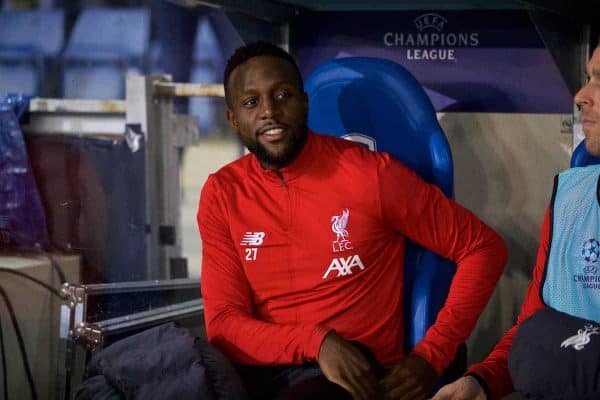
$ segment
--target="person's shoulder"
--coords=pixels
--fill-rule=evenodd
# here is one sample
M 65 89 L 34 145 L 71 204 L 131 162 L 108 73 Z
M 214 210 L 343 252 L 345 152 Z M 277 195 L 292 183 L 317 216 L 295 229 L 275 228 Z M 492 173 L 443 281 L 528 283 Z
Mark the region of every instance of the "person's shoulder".
M 597 174 L 600 170 L 600 165 L 598 164 L 594 164 L 590 165 L 577 167 L 571 167 L 566 169 L 559 172 L 558 175 L 564 176 L 580 174 Z
M 216 171 L 210 174 L 205 184 L 205 190 L 229 190 L 236 186 L 245 179 L 245 177 L 251 167 L 251 154 L 247 154 L 223 166 Z
M 600 174 L 600 165 L 590 165 L 586 166 L 576 167 L 571 167 L 561 171 L 555 175 L 554 182 L 554 186 L 561 185 L 574 185 L 576 184 L 585 185 L 589 184 L 590 181 L 595 182 Z
M 247 173 L 251 167 L 252 156 L 251 154 L 247 154 L 223 166 L 213 173 L 211 175 L 215 180 L 225 182 L 234 182 L 244 178 L 243 177 L 248 174 Z

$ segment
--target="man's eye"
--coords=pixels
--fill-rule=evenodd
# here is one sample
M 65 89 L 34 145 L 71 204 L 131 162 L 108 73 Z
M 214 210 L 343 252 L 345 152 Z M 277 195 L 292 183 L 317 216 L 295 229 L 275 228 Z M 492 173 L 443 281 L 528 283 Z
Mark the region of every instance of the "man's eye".
M 278 93 L 277 92 L 276 98 L 279 99 L 283 99 L 290 96 L 290 95 L 289 91 L 285 90 Z
M 249 98 L 251 99 L 247 99 L 241 104 L 245 107 L 251 107 L 256 105 L 257 104 L 257 100 L 254 98 Z

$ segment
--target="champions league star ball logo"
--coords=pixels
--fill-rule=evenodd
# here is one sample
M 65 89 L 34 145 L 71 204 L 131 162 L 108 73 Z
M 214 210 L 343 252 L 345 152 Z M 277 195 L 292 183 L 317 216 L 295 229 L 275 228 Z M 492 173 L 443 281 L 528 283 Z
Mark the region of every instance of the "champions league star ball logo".
M 593 264 L 597 262 L 600 257 L 600 242 L 594 238 L 590 238 L 584 242 L 582 250 L 582 255 L 587 264 Z

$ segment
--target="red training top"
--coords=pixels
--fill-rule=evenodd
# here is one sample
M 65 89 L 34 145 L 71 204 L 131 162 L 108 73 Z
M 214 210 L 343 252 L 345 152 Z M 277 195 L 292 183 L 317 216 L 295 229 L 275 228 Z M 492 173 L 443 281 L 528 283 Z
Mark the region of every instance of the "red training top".
M 522 322 L 528 318 L 538 310 L 544 307 L 540 294 L 541 285 L 550 246 L 550 211 L 547 209 L 542 227 L 540 243 L 537 254 L 532 280 L 528 289 L 525 300 L 522 306 L 515 325 L 509 329 L 485 360 L 470 367 L 467 373 L 475 373 L 484 380 L 488 387 L 489 394 L 491 400 L 499 399 L 508 394 L 514 391 L 508 368 L 508 355 L 513 342 L 514 336 Z
M 506 258 L 506 248 L 501 238 L 466 209 L 445 197 L 438 188 L 425 182 L 403 164 L 384 153 L 375 153 L 356 143 L 334 137 L 310 133 L 306 143 L 297 159 L 278 172 L 263 169 L 254 155 L 249 154 L 227 165 L 209 177 L 202 191 L 198 214 L 198 222 L 203 243 L 202 286 L 207 334 L 210 340 L 236 362 L 262 365 L 293 364 L 316 360 L 323 338 L 332 328 L 345 339 L 359 341 L 373 350 L 380 363 L 389 368 L 403 357 L 403 260 L 406 237 L 457 263 L 457 269 L 446 304 L 422 341 L 415 347 L 414 352 L 428 361 L 439 374 L 453 359 L 458 345 L 468 337 L 502 273 Z

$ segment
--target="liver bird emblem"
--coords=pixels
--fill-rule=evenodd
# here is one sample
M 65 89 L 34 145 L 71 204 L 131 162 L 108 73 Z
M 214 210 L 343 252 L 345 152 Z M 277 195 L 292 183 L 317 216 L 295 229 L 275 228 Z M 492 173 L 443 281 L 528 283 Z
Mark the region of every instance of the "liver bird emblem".
M 571 336 L 562 342 L 560 348 L 566 348 L 572 346 L 575 350 L 579 350 L 583 349 L 585 345 L 589 343 L 591 339 L 591 335 L 598 334 L 600 333 L 600 328 L 596 326 L 590 325 L 585 325 L 583 329 L 579 329 L 576 335 Z
M 343 210 L 341 215 L 336 215 L 331 218 L 332 226 L 331 225 L 332 230 L 336 235 L 336 241 L 347 240 L 349 235 L 346 229 L 349 217 L 349 209 Z

